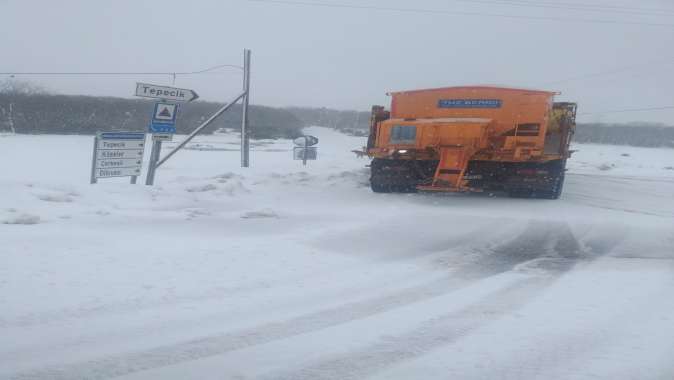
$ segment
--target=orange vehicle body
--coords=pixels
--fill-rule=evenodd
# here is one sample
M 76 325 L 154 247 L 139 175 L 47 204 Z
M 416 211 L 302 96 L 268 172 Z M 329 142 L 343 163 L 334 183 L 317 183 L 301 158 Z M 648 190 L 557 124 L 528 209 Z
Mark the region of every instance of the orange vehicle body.
M 569 142 L 575 128 L 576 105 L 572 103 L 553 103 L 555 92 L 482 86 L 471 86 L 408 91 L 391 93 L 392 99 L 390 113 L 379 106 L 373 106 L 370 135 L 366 152 L 373 160 L 372 190 L 482 191 L 493 188 L 522 193 L 543 193 L 551 178 L 560 172 L 563 180 L 563 170 L 570 153 Z M 493 173 L 489 171 L 500 171 L 508 174 Z M 538 176 L 532 174 L 540 171 Z

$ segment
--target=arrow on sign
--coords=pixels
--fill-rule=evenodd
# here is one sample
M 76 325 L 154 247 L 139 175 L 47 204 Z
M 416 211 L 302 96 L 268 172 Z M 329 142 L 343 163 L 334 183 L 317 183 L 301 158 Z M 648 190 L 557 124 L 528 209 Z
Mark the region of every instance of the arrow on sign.
M 136 88 L 135 96 L 162 99 L 177 101 L 191 102 L 199 98 L 198 94 L 194 91 L 189 89 L 185 89 L 166 86 L 162 86 L 138 82 Z

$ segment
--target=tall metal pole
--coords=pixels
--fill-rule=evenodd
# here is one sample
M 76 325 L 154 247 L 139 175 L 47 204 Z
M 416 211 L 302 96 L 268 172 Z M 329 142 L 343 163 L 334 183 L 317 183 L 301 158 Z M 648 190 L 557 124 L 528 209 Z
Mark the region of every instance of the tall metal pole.
M 12 134 L 15 134 L 16 133 L 14 123 L 13 107 L 14 105 L 11 101 L 9 104 L 9 121 L 10 127 Z
M 153 185 L 154 183 L 155 175 L 157 167 L 157 164 L 159 160 L 161 149 L 162 141 L 153 139 L 153 143 L 150 157 L 147 175 L 146 180 L 146 185 Z
M 98 132 L 94 138 L 94 144 L 92 158 L 92 166 L 91 170 L 90 183 L 93 184 L 97 183 L 96 171 L 97 155 L 99 141 Z
M 242 99 L 242 114 L 241 137 L 241 167 L 249 167 L 249 134 L 250 136 L 249 128 L 248 109 L 249 101 L 250 79 L 250 63 L 251 51 L 247 49 L 244 49 L 244 64 L 243 87 L 243 93 L 245 94 Z
M 308 137 L 306 136 L 304 136 L 304 140 L 303 155 L 303 166 L 306 166 L 307 161 L 307 157 Z

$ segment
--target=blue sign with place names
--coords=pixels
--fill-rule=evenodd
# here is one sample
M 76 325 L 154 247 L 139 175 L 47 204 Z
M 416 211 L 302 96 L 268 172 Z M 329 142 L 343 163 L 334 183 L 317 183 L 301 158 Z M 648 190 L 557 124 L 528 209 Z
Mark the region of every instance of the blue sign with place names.
M 103 132 L 99 134 L 99 138 L 107 140 L 145 140 L 145 133 L 141 132 Z
M 502 100 L 498 99 L 440 99 L 438 102 L 438 107 L 441 108 L 501 108 L 502 104 Z
M 149 127 L 149 133 L 169 133 L 171 134 L 176 133 L 176 129 L 175 125 L 178 109 L 178 105 L 174 103 L 160 102 L 156 102 L 153 114 Z

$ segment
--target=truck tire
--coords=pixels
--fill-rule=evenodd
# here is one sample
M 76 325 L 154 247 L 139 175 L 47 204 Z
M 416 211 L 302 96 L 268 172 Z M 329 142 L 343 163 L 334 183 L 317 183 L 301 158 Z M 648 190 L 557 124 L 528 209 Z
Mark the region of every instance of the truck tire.
M 372 191 L 376 193 L 411 193 L 416 192 L 417 180 L 416 176 L 411 167 L 412 162 L 407 162 L 402 160 L 386 159 L 378 159 L 376 158 L 372 160 L 370 167 L 371 171 L 370 184 Z
M 545 199 L 552 199 L 550 200 L 558 199 L 561 195 L 565 177 L 566 160 L 558 160 L 550 162 L 546 166 L 548 167 L 550 178 L 543 187 L 535 189 L 533 196 L 536 198 Z
M 563 171 L 555 176 L 550 183 L 546 188 L 537 190 L 533 192 L 533 197 L 543 199 L 552 199 L 550 200 L 558 199 L 561 195 L 563 187 L 565 177 Z
M 556 160 L 544 164 L 540 167 L 548 171 L 548 175 L 544 179 L 533 184 L 522 186 L 517 186 L 506 189 L 509 196 L 513 198 L 526 198 L 549 199 L 553 200 L 559 198 L 562 192 L 565 176 L 565 172 L 566 160 Z
M 381 182 L 377 179 L 373 178 L 371 178 L 370 183 L 371 190 L 376 193 L 390 193 L 391 191 L 390 187 L 386 184 Z
M 391 192 L 389 181 L 387 177 L 387 174 L 384 169 L 385 163 L 381 160 L 376 158 L 372 160 L 370 167 L 371 174 L 370 177 L 370 185 L 373 192 L 378 193 L 387 193 Z

